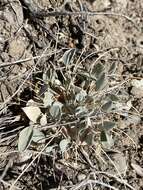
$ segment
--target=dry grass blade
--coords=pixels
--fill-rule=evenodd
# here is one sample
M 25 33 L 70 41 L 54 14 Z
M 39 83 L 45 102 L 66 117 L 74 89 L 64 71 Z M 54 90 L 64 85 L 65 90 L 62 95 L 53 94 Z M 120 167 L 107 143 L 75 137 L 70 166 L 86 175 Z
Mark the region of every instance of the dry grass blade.
M 97 171 L 93 172 L 96 174 L 102 174 L 110 177 L 115 179 L 116 180 L 120 183 L 123 184 L 128 187 L 132 190 L 137 190 L 125 181 L 127 180 L 123 180 L 119 178 L 115 175 L 111 174 L 107 172 Z
M 62 11 L 60 12 L 56 11 L 50 12 L 40 11 L 36 13 L 35 11 L 35 16 L 40 18 L 52 16 L 68 16 L 66 15 L 71 16 L 84 15 L 91 16 L 102 15 L 109 16 L 122 17 L 126 19 L 132 23 L 135 27 L 135 28 L 139 30 L 136 24 L 133 20 L 133 19 L 128 16 L 126 16 L 126 15 L 113 12 L 90 12 L 86 11 L 76 12 L 70 12 L 64 11 L 66 12 Z
M 103 182 L 101 182 L 97 180 L 92 180 L 88 179 L 83 181 L 82 182 L 77 185 L 76 185 L 69 190 L 79 190 L 85 186 L 86 186 L 90 184 L 94 185 L 98 185 L 114 190 L 120 190 L 116 188 Z
M 2 183 L 6 186 L 9 187 L 11 184 L 8 183 L 2 179 L 0 179 L 0 183 Z M 14 185 L 14 189 L 17 190 L 21 190 L 21 188 L 19 188 L 15 186 Z
M 12 62 L 1 63 L 0 66 L 0 68 L 2 68 L 15 65 L 25 63 L 31 60 L 39 59 L 40 57 L 40 59 L 45 57 L 52 56 L 50 55 L 54 54 L 54 52 L 49 53 L 51 54 L 44 54 L 36 56 L 23 59 Z M 57 53 L 61 52 L 61 50 L 59 51 L 57 51 Z

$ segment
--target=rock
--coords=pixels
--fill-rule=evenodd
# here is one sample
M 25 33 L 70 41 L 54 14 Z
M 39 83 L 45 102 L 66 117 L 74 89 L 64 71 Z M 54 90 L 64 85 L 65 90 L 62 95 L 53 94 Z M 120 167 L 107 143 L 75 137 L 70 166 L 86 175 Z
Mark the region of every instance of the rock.
M 25 48 L 25 43 L 24 39 L 20 38 L 19 39 L 15 39 L 9 42 L 9 55 L 13 58 L 17 59 L 21 58 L 24 53 L 26 46 Z
M 118 7 L 122 10 L 122 9 L 126 9 L 128 2 L 127 4 L 127 0 L 116 0 L 117 6 Z
M 8 53 L 4 52 L 2 52 L 1 55 L 1 57 L 4 62 L 8 62 L 9 61 L 9 57 Z
M 111 4 L 110 0 L 97 0 L 95 1 L 94 1 L 92 5 L 94 10 L 97 11 L 95 10 L 100 11 L 101 11 L 105 9 L 108 9 L 111 5 Z
M 115 164 L 117 169 L 118 169 L 118 172 L 122 173 L 120 174 L 125 174 L 126 170 L 127 170 L 127 166 L 126 159 L 123 154 L 115 154 L 114 156 L 114 160 L 113 160 Z
M 23 10 L 20 2 L 18 1 L 12 1 L 14 2 L 10 2 L 10 4 L 9 8 L 7 7 L 3 13 L 3 15 L 6 19 L 9 24 L 13 27 L 17 28 L 23 24 L 23 18 L 24 20 L 23 14 Z
M 138 175 L 142 177 L 143 177 L 143 168 L 136 164 L 132 163 L 131 164 L 132 168 L 134 169 L 137 174 Z
M 132 125 L 130 124 L 138 125 L 140 123 L 141 119 L 138 115 L 131 115 L 128 117 L 127 118 L 126 122 L 125 120 L 126 126 Z
M 143 90 L 139 88 L 133 87 L 131 91 L 132 94 L 137 98 L 143 98 Z
M 134 80 L 131 81 L 131 84 L 133 87 L 131 91 L 132 94 L 137 98 L 143 98 L 143 79 L 139 80 L 134 79 Z
M 78 174 L 77 178 L 79 182 L 85 180 L 86 179 L 86 175 L 82 173 Z
M 7 6 L 3 6 L 3 7 L 0 11 L 0 51 L 4 51 L 3 50 L 5 47 L 5 42 L 7 42 L 7 40 L 12 38 L 16 33 L 23 23 L 23 10 L 20 1 L 16 0 L 17 1 L 13 1 L 7 2 L 6 0 L 5 5 Z

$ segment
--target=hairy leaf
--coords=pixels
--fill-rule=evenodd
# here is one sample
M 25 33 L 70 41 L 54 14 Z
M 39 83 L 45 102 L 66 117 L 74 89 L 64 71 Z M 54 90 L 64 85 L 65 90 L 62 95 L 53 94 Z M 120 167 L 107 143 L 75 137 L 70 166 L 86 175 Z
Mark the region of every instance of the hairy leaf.
M 47 123 L 47 115 L 45 114 L 43 114 L 40 120 L 40 122 L 41 126 L 45 126 Z
M 63 61 L 65 65 L 69 65 L 71 62 L 75 53 L 75 49 L 70 49 L 66 51 L 63 56 Z
M 45 137 L 44 133 L 39 130 L 40 129 L 33 129 L 33 132 L 32 141 L 36 143 L 44 143 L 45 141 Z
M 76 108 L 75 112 L 77 116 L 81 116 L 81 117 L 86 114 L 88 110 L 87 110 L 85 106 L 80 106 Z
M 23 110 L 29 119 L 34 123 L 36 123 L 38 118 L 39 118 L 42 112 L 41 111 L 39 107 L 33 106 L 27 106 L 29 107 L 24 107 Z
M 76 97 L 76 101 L 80 102 L 84 101 L 87 94 L 85 90 L 81 90 L 76 96 L 75 99 Z
M 98 127 L 102 130 L 108 131 L 109 130 L 116 126 L 117 125 L 113 122 L 109 121 L 104 121 L 104 122 L 98 125 Z
M 49 91 L 48 91 L 44 93 L 44 100 L 43 98 L 44 106 L 45 108 L 52 105 L 53 101 L 54 101 L 53 98 L 53 94 Z
M 19 135 L 18 144 L 18 149 L 19 151 L 23 151 L 29 146 L 32 139 L 33 133 L 33 127 L 31 126 L 29 127 L 27 127 L 22 130 Z
M 67 150 L 68 144 L 69 146 L 70 140 L 68 139 L 64 139 L 62 140 L 61 140 L 59 145 L 60 147 L 61 152 L 63 153 Z
M 104 131 L 102 131 L 101 134 L 100 138 L 101 140 L 102 146 L 105 148 L 110 149 L 114 144 L 114 142 L 112 138 L 109 134 Z
M 116 62 L 113 62 L 110 67 L 108 73 L 111 74 L 115 72 L 116 70 L 117 65 Z
M 93 143 L 94 132 L 93 134 L 90 128 L 87 128 L 83 130 L 80 134 L 80 141 L 82 142 L 84 142 L 88 145 L 92 145 Z
M 111 100 L 107 102 L 102 106 L 103 111 L 107 111 L 107 112 L 111 110 L 112 108 L 112 101 Z
M 52 106 L 51 106 L 49 111 L 52 117 L 56 119 L 59 119 L 61 115 L 61 112 L 63 104 L 57 101 L 55 102 L 54 102 Z
M 110 94 L 109 97 L 113 102 L 119 101 L 119 100 L 118 96 L 114 94 Z
M 107 84 L 107 79 L 105 73 L 104 73 L 97 79 L 96 84 L 96 88 L 97 92 L 98 90 L 102 90 Z
M 100 138 L 101 142 L 106 142 L 107 141 L 107 137 L 105 131 L 101 131 Z
M 50 145 L 52 146 L 48 146 L 45 150 L 46 154 L 47 153 L 53 152 L 52 151 L 56 145 Z
M 95 75 L 96 78 L 99 78 L 100 75 L 103 74 L 104 70 L 104 66 L 100 63 L 97 63 L 94 67 L 92 71 L 92 75 Z

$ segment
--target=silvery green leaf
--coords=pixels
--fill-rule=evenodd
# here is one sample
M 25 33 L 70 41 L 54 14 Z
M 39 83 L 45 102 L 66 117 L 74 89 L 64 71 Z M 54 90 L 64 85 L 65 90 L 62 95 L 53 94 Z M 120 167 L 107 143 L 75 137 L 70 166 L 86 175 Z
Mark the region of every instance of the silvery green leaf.
M 38 93 L 38 96 L 43 97 L 44 97 L 44 93 L 47 91 L 48 85 L 47 84 L 43 84 L 40 89 Z
M 40 122 L 41 126 L 45 126 L 47 123 L 47 115 L 45 114 L 44 113 L 40 119 Z
M 44 73 L 43 72 L 43 77 L 42 77 L 44 82 L 46 83 L 50 80 L 53 75 L 53 70 L 54 69 L 50 68 Z
M 112 101 L 110 100 L 106 102 L 102 107 L 103 111 L 107 111 L 107 112 L 111 110 L 112 108 Z
M 92 118 L 88 117 L 86 119 L 86 127 L 91 127 L 92 125 L 91 119 Z
M 85 106 L 80 106 L 76 108 L 75 112 L 77 116 L 82 116 L 86 114 L 87 112 L 87 110 Z
M 116 125 L 116 123 L 109 121 L 105 121 L 97 126 L 99 127 L 99 128 L 103 130 L 107 131 L 115 127 Z
M 101 138 L 100 136 L 101 140 L 102 146 L 107 149 L 110 149 L 114 144 L 114 142 L 111 136 L 112 135 L 110 135 L 104 131 L 101 132 Z
M 101 76 L 97 79 L 96 84 L 96 90 L 99 91 L 97 90 L 102 90 L 107 84 L 107 79 L 105 73 L 101 74 Z
M 80 94 L 80 92 L 82 89 L 83 88 L 73 85 L 72 84 L 72 88 L 74 92 L 78 94 L 79 92 Z
M 73 58 L 75 53 L 75 49 L 70 49 L 66 51 L 63 56 L 63 61 L 65 65 L 69 65 L 71 62 Z
M 53 148 L 54 150 L 55 145 L 51 145 L 53 146 L 48 146 L 45 150 L 46 153 L 48 153 L 52 152 Z
M 88 95 L 86 97 L 86 103 L 91 104 L 93 103 L 95 99 L 94 96 L 93 96 L 88 93 Z
M 109 97 L 113 102 L 119 101 L 119 100 L 118 96 L 114 94 L 110 94 Z
M 45 73 L 43 73 L 43 78 L 42 76 L 43 80 L 43 81 L 47 81 L 47 74 Z
M 44 93 L 44 97 L 43 101 L 44 103 L 44 107 L 47 108 L 49 106 L 51 106 L 54 100 L 53 99 L 53 94 L 49 91 L 48 91 Z
M 88 145 L 92 145 L 93 144 L 93 140 L 94 134 L 91 132 L 87 134 L 85 141 Z
M 61 112 L 63 104 L 57 101 L 55 102 L 54 102 L 52 106 L 51 106 L 49 111 L 52 117 L 56 119 L 59 119 L 61 115 Z
M 107 137 L 105 131 L 101 131 L 100 138 L 101 142 L 106 142 L 107 141 Z
M 42 132 L 38 129 L 33 129 L 33 132 L 32 141 L 36 143 L 45 143 L 45 136 L 43 132 Z
M 29 106 L 22 108 L 25 113 L 30 120 L 34 123 L 36 123 L 38 119 L 42 113 L 39 107 L 35 106 Z
M 69 146 L 70 140 L 69 139 L 63 139 L 62 141 L 61 139 L 59 146 L 62 153 L 63 153 L 67 150 L 68 144 Z
M 80 102 L 84 101 L 87 94 L 85 90 L 81 90 L 77 95 L 76 93 L 76 98 L 75 96 L 76 101 Z
M 80 134 L 80 140 L 81 142 L 85 142 L 87 145 L 92 145 L 93 141 L 94 134 L 91 130 L 90 128 L 87 128 L 83 130 Z
M 43 77 L 42 75 L 43 81 L 46 81 L 47 77 L 46 73 L 43 73 Z
M 30 144 L 32 139 L 33 133 L 33 127 L 31 126 L 29 127 L 27 127 L 22 130 L 19 135 L 18 144 L 18 150 L 20 151 L 24 151 Z
M 50 81 L 53 85 L 54 84 L 56 79 L 57 79 L 57 74 L 55 70 L 53 71 L 52 72 L 50 77 Z
M 61 85 L 61 81 L 57 79 L 56 78 L 54 82 L 56 86 L 57 85 L 60 86 Z
M 92 75 L 95 75 L 96 78 L 99 78 L 100 75 L 103 74 L 104 70 L 104 66 L 100 63 L 97 63 L 94 67 L 92 71 Z
M 113 62 L 110 67 L 108 73 L 111 74 L 115 72 L 117 67 L 117 66 L 116 62 Z

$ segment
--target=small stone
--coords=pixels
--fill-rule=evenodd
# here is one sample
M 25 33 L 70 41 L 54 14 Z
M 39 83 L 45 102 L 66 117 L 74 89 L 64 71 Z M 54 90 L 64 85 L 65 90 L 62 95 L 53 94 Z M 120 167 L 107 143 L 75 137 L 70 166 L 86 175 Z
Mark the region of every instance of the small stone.
M 132 94 L 137 98 L 143 98 L 143 89 L 141 88 L 133 87 L 131 91 Z
M 86 175 L 81 173 L 77 176 L 77 178 L 79 182 L 85 180 L 86 179 Z
M 24 40 L 20 39 L 15 39 L 9 42 L 9 54 L 11 57 L 19 59 L 24 53 L 26 46 L 25 48 L 25 44 Z

